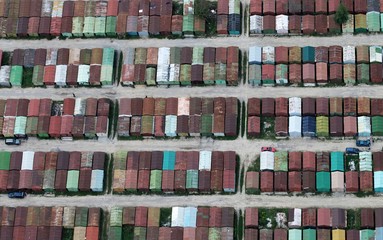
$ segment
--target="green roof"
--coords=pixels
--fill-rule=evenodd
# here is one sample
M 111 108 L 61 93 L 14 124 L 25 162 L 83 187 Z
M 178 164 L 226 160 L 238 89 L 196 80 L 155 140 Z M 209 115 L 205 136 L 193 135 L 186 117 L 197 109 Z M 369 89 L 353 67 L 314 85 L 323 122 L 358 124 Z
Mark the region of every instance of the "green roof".
M 305 62 L 315 62 L 315 47 L 307 46 L 305 47 L 303 47 L 302 52 L 302 61 Z
M 302 230 L 300 229 L 289 229 L 288 235 L 289 235 L 288 239 L 291 240 L 302 240 Z
M 78 190 L 79 172 L 78 170 L 69 170 L 67 176 L 67 180 L 66 187 L 68 191 L 77 192 Z
M 164 151 L 163 162 L 163 170 L 174 170 L 175 167 L 175 163 L 176 155 L 175 151 Z
M 162 170 L 151 170 L 150 179 L 150 190 L 153 191 L 161 191 L 162 183 Z
M 330 192 L 330 172 L 316 172 L 316 188 L 318 192 Z
M 115 36 L 116 34 L 116 28 L 117 18 L 114 16 L 110 16 L 106 18 L 106 27 L 105 31 L 108 37 L 109 36 Z
M 314 229 L 304 229 L 303 232 L 303 240 L 316 240 L 316 230 Z
M 1 151 L 0 154 L 0 170 L 9 170 L 10 166 L 10 157 L 11 153 L 6 151 Z
M 87 227 L 88 219 L 88 208 L 86 207 L 78 207 L 76 208 L 75 219 L 75 226 L 86 227 Z
M 373 116 L 371 119 L 372 135 L 377 136 L 383 136 L 383 117 L 381 116 Z
M 198 170 L 187 170 L 186 181 L 186 188 L 189 189 L 198 189 Z
M 121 207 L 112 207 L 111 211 L 110 212 L 110 226 L 113 227 L 117 227 L 122 226 L 123 212 L 123 211 Z
M 134 227 L 134 239 L 137 240 L 146 240 L 146 229 L 148 228 L 144 227 Z
M 369 12 L 366 14 L 367 20 L 367 27 L 369 32 L 379 32 L 380 30 L 380 13 L 378 12 Z
M 122 238 L 122 227 L 109 227 L 108 239 L 111 240 L 121 240 Z
M 331 152 L 331 171 L 344 171 L 344 156 L 343 152 Z
M 360 230 L 360 240 L 366 240 L 375 239 L 375 231 L 370 229 L 362 229 L 364 230 Z
M 286 151 L 276 151 L 274 155 L 274 171 L 288 171 L 288 152 Z
M 23 69 L 23 68 L 24 67 L 15 65 L 11 67 L 10 80 L 10 84 L 11 82 L 12 86 L 20 86 L 22 85 Z
M 211 115 L 205 114 L 201 116 L 201 135 L 206 136 L 210 136 L 212 132 L 213 116 Z

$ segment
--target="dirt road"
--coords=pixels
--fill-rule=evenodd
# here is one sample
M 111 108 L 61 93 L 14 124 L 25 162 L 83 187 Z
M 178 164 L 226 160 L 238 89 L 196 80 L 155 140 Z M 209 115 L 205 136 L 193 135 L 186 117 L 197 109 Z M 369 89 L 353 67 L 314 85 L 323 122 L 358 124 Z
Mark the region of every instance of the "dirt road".
M 110 208 L 114 206 L 139 206 L 160 207 L 183 206 L 207 206 L 234 207 L 238 209 L 243 209 L 246 207 L 264 207 L 303 208 L 313 207 L 354 208 L 383 207 L 383 203 L 380 197 L 374 197 L 358 198 L 350 195 L 335 197 L 318 196 L 300 197 L 278 196 L 256 195 L 251 196 L 243 194 L 236 194 L 234 195 L 214 195 L 210 196 L 206 195 L 202 196 L 190 195 L 192 196 L 154 196 L 156 195 L 124 196 L 107 195 L 101 196 L 84 196 L 78 197 L 74 196 L 68 197 L 53 197 L 49 198 L 40 196 L 29 196 L 22 200 L 18 200 L 10 199 L 3 195 L 0 198 L 2 205 L 14 207 L 21 206 L 82 206 Z

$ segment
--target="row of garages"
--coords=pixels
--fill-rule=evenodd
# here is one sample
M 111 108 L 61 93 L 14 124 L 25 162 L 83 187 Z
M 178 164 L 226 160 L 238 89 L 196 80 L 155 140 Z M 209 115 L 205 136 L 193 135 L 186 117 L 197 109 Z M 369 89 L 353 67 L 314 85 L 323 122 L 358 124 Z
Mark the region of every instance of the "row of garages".
M 18 152 L 10 152 L 2 151 L 0 154 L 0 191 L 4 192 L 20 190 L 38 193 L 49 192 L 70 192 L 74 193 L 79 192 L 102 192 L 104 189 L 104 177 L 107 158 L 105 153 L 101 152 L 67 152 L 63 151 L 55 152 L 36 152 L 30 151 Z
M 149 193 L 181 193 L 185 194 L 189 193 L 193 194 L 228 193 L 232 193 L 236 192 L 237 177 L 237 164 L 235 152 L 203 151 L 190 151 L 186 152 L 182 151 L 164 151 L 142 152 L 130 151 L 128 152 L 118 152 L 113 155 L 113 180 L 112 187 L 114 193 Z
M 150 36 L 156 37 L 173 35 L 182 36 L 204 35 L 207 28 L 206 20 L 194 14 L 194 1 L 189 0 L 181 1 L 181 7 L 168 0 L 146 0 L 142 2 L 131 0 L 89 1 L 74 1 L 16 0 L 11 2 L 3 1 L 0 5 L 0 25 L 2 30 L 0 36 L 5 38 L 24 37 L 85 37 L 89 38 L 96 37 L 141 37 L 146 38 Z M 229 1 L 219 1 L 218 8 L 221 20 L 214 33 L 236 35 L 240 35 L 241 27 L 240 0 L 231 0 Z
M 310 46 L 302 47 L 286 47 L 282 46 L 274 47 L 269 46 L 265 47 L 253 46 L 249 48 L 248 69 L 248 82 L 252 85 L 283 85 L 290 84 L 308 86 L 312 86 L 330 84 L 345 84 L 368 83 L 377 84 L 382 82 L 382 46 L 344 46 L 314 47 Z
M 230 207 L 179 207 L 165 208 L 143 207 L 113 207 L 110 212 L 108 239 L 113 240 L 119 240 L 124 239 L 124 236 L 133 235 L 138 239 L 228 239 L 235 239 L 238 233 L 235 231 L 237 228 L 237 220 L 238 214 L 234 208 Z
M 88 138 L 92 139 L 97 138 L 104 138 L 108 136 L 109 119 L 109 115 L 112 103 L 110 99 L 102 98 L 89 98 L 85 99 L 77 98 L 67 98 L 62 101 L 54 101 L 45 97 L 44 99 L 0 99 L 0 126 L 1 132 L 0 136 L 5 138 L 18 137 L 60 138 L 70 140 L 74 138 L 80 138 L 78 139 Z
M 377 136 L 381 136 L 383 124 L 381 99 L 372 99 L 363 97 L 359 98 L 354 98 L 350 97 L 344 98 L 306 98 L 292 97 L 290 98 L 262 98 L 264 99 L 253 98 L 249 99 L 248 106 L 248 120 L 247 124 L 248 130 L 248 135 L 252 137 L 260 137 L 265 130 L 262 127 L 267 120 L 274 124 L 274 128 L 270 131 L 278 137 L 350 137 L 359 136 L 364 137 Z
M 346 155 L 342 152 L 290 152 L 283 151 L 279 152 L 262 152 L 260 158 L 259 167 L 259 171 L 250 168 L 246 175 L 246 189 L 248 193 L 271 192 L 340 192 L 344 193 L 371 192 L 379 193 L 383 191 L 382 185 L 383 167 L 383 157 L 382 152 L 361 152 L 357 155 Z
M 227 85 L 231 86 L 239 84 L 239 65 L 240 51 L 238 47 L 221 47 L 217 48 L 213 47 L 169 47 L 153 48 L 130 48 L 123 52 L 123 62 L 120 83 L 125 86 L 144 85 L 150 86 L 163 85 L 179 85 L 183 86 L 198 85 Z
M 374 209 L 370 208 L 355 209 L 327 208 L 306 208 L 302 209 L 298 208 L 290 209 L 273 209 L 249 207 L 245 209 L 245 240 L 267 240 L 271 239 L 290 240 L 329 240 L 327 239 L 341 240 L 381 239 L 383 232 L 382 209 L 378 208 Z M 269 217 L 272 227 L 264 225 L 268 222 L 266 217 Z
M 238 123 L 239 103 L 236 98 L 225 98 L 221 97 L 215 98 L 203 98 L 184 97 L 180 98 L 123 98 L 119 100 L 119 112 L 117 126 L 117 135 L 122 138 L 137 137 L 175 137 L 200 136 L 231 137 L 237 136 L 238 130 Z
M 83 239 L 98 240 L 102 235 L 102 228 L 103 224 L 102 219 L 103 211 L 101 208 L 71 207 L 56 206 L 52 207 L 14 207 L 0 206 L 0 215 L 2 220 L 0 227 L 0 235 L 1 239 L 29 239 L 33 240 L 42 239 L 64 239 L 68 238 L 75 239 Z

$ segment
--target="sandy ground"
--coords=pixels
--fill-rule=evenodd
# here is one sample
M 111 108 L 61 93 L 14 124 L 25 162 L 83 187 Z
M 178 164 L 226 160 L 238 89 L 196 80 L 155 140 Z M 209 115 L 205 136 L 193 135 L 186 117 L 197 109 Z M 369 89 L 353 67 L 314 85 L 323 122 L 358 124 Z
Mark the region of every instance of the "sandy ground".
M 30 196 L 22 200 L 8 199 L 5 194 L 0 195 L 0 201 L 2 205 L 13 206 L 39 205 L 50 206 L 58 205 L 97 206 L 108 208 L 116 205 L 127 206 L 143 205 L 148 206 L 200 205 L 219 206 L 235 206 L 240 209 L 248 206 L 287 207 L 343 207 L 347 208 L 362 207 L 383 207 L 383 203 L 379 197 L 357 198 L 351 195 L 330 197 L 318 196 L 303 197 L 273 196 L 248 196 L 243 193 L 232 195 L 192 196 L 119 196 L 110 195 L 78 197 L 57 197 L 51 198 L 40 196 Z M 1 98 L 41 98 L 48 97 L 56 100 L 71 97 L 73 93 L 78 97 L 107 97 L 113 99 L 125 97 L 175 97 L 196 96 L 203 97 L 232 96 L 244 101 L 251 97 L 290 97 L 294 96 L 307 97 L 339 97 L 356 96 L 383 97 L 383 86 L 370 86 L 366 85 L 332 88 L 266 87 L 254 88 L 242 83 L 237 87 L 177 87 L 173 89 L 150 87 L 125 88 L 120 86 L 115 86 L 111 88 L 65 88 L 59 89 L 49 88 L 45 89 L 37 88 L 20 89 L 22 88 L 1 89 Z M 301 139 L 276 141 L 262 140 L 250 140 L 241 137 L 232 141 L 222 141 L 202 138 L 170 140 L 116 141 L 118 140 L 64 142 L 59 140 L 43 140 L 32 139 L 18 147 L 8 147 L 0 144 L 0 148 L 13 151 L 22 150 L 48 151 L 57 149 L 70 151 L 79 150 L 97 150 L 111 153 L 120 150 L 198 150 L 202 149 L 213 150 L 234 150 L 241 156 L 241 165 L 246 166 L 258 156 L 261 146 L 270 146 L 289 151 L 298 150 L 325 151 L 342 150 L 346 147 L 355 145 L 353 140 L 336 140 L 326 141 Z M 264 37 L 250 38 L 244 35 L 237 37 L 200 39 L 165 40 L 153 39 L 128 40 L 106 39 L 31 40 L 0 40 L 0 49 L 9 50 L 20 48 L 77 48 L 112 47 L 118 50 L 123 50 L 129 47 L 151 47 L 216 46 L 237 46 L 246 51 L 249 46 L 308 46 L 353 45 L 383 45 L 383 39 L 381 35 L 345 35 L 333 37 Z M 382 148 L 382 142 L 377 142 L 371 149 L 375 151 Z

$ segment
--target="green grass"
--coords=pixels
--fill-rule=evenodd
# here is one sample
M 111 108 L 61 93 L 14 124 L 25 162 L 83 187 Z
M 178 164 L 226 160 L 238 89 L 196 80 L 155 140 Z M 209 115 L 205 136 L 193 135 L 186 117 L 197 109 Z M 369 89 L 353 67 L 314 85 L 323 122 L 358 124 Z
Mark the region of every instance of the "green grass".
M 244 10 L 242 13 L 241 11 L 244 20 L 243 23 L 242 33 L 245 35 L 251 30 L 246 28 L 249 23 L 249 18 L 250 20 L 249 13 L 249 8 L 250 7 L 246 6 L 243 8 Z M 248 30 L 247 31 L 247 32 L 244 31 Z M 242 11 L 242 7 L 241 10 Z
M 23 69 L 22 86 L 23 88 L 32 87 L 33 87 L 32 79 L 33 75 L 33 67 L 24 67 Z
M 63 228 L 62 233 L 62 239 L 65 240 L 72 240 L 73 238 L 74 229 Z
M 260 156 L 258 156 L 249 166 L 247 170 L 248 172 L 255 171 L 260 171 Z
M 104 209 L 101 209 L 100 214 L 99 232 L 100 239 L 106 239 L 107 227 L 106 215 L 105 214 Z
M 123 224 L 122 230 L 122 234 L 123 238 L 121 239 L 126 240 L 133 240 L 134 238 L 134 226 L 124 225 Z
M 240 192 L 242 193 L 244 182 L 244 173 L 245 175 L 244 171 L 244 167 L 242 167 L 241 170 L 239 182 L 240 182 Z
M 241 136 L 243 139 L 245 131 L 247 127 L 246 124 L 246 105 L 244 101 L 243 101 L 242 105 L 241 118 Z
M 244 52 L 240 51 L 240 54 L 242 54 L 242 58 L 240 58 L 239 63 L 240 68 L 243 68 L 241 69 L 240 70 L 241 76 L 243 84 L 246 84 L 247 76 L 247 74 L 246 74 L 248 70 L 247 71 L 248 63 L 247 65 L 248 61 L 248 57 L 246 52 Z
M 113 154 L 107 154 L 108 158 L 109 158 L 107 162 L 107 167 L 105 167 L 105 173 L 107 173 L 107 174 L 106 178 L 104 175 L 104 182 L 104 186 L 106 186 L 106 191 L 108 194 L 112 193 L 113 175 Z
M 275 218 L 277 213 L 282 212 L 283 212 L 286 214 L 286 218 L 287 218 L 288 210 L 283 208 L 273 208 L 269 209 L 263 208 L 259 208 L 259 227 L 262 228 L 267 228 L 267 225 L 269 221 L 267 219 L 269 218 L 271 221 L 272 227 L 271 227 L 272 229 L 276 228 L 277 224 Z M 287 219 L 285 220 L 287 221 Z M 287 224 L 287 222 L 285 223 Z
M 350 170 L 350 165 L 353 161 L 354 163 L 356 168 L 355 171 L 359 171 L 359 156 L 355 154 L 355 155 L 346 154 L 345 161 L 345 169 L 346 171 L 350 171 L 351 169 Z
M 170 227 L 171 225 L 171 220 L 172 208 L 161 208 L 160 211 L 160 227 Z
M 179 2 L 175 1 L 173 1 L 172 10 L 172 15 L 183 15 L 183 4 Z
M 116 65 L 117 72 L 115 72 L 115 80 L 117 87 L 119 84 L 119 83 L 121 76 L 123 61 L 123 55 L 122 50 L 119 54 L 118 61 L 116 61 L 117 67 Z
M 111 103 L 109 111 L 109 119 L 108 134 L 108 138 L 114 138 L 116 133 L 118 116 L 118 109 L 119 105 L 118 104 L 118 100 L 116 101 L 112 101 L 111 99 L 110 103 Z
M 361 224 L 360 211 L 359 209 L 350 209 L 348 210 L 347 211 L 347 229 L 360 229 Z
M 242 210 L 239 210 L 238 223 L 234 225 L 238 227 L 235 228 L 236 234 L 233 236 L 235 236 L 237 240 L 242 240 L 243 238 L 244 226 L 244 222 Z M 235 219 L 237 219 L 236 217 Z
M 266 139 L 275 139 L 275 117 L 261 117 L 261 138 Z
M 11 60 L 10 62 L 11 56 L 11 52 L 3 52 L 2 56 L 2 60 L 1 65 L 11 65 Z

